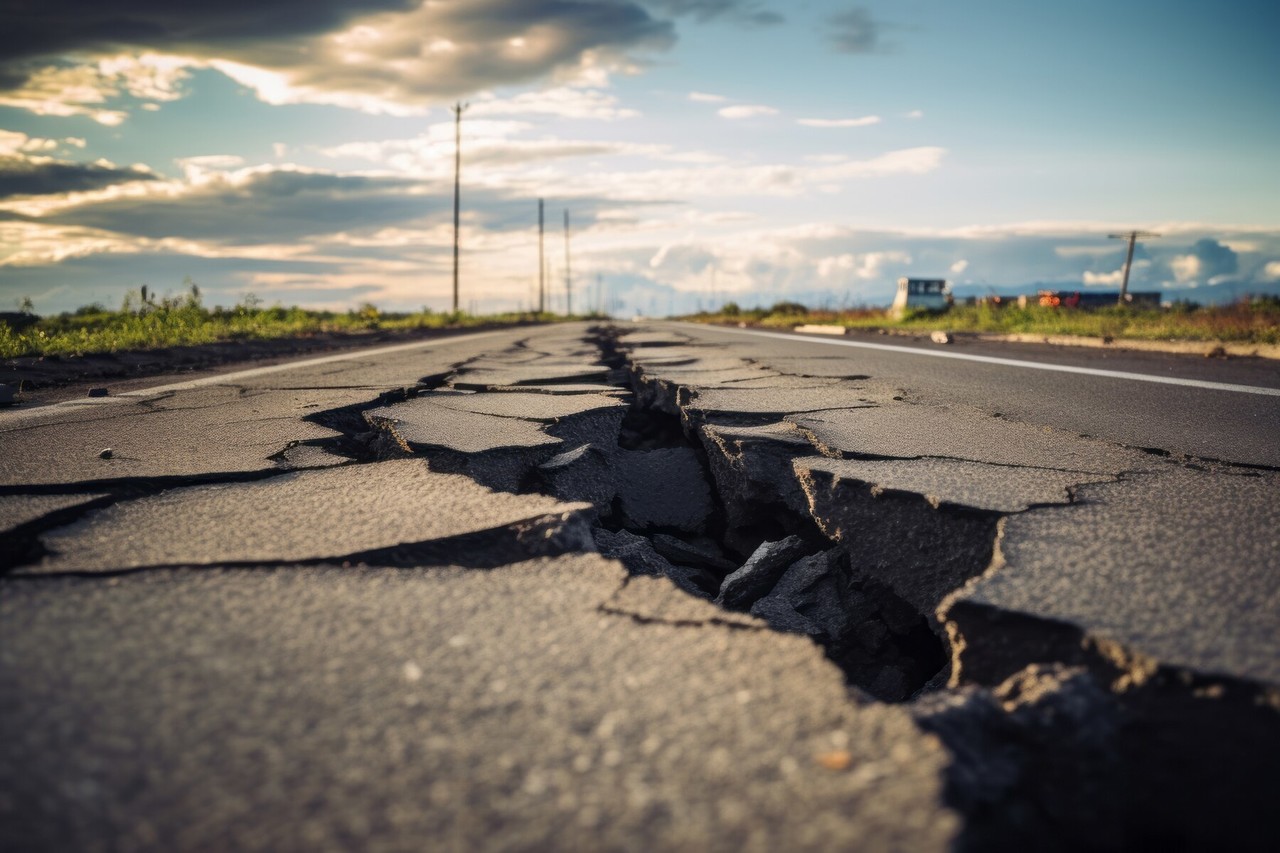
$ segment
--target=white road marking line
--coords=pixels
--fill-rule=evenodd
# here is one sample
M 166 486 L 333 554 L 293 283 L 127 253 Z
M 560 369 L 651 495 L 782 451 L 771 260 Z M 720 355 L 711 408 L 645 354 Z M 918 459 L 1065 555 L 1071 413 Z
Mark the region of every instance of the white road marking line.
M 447 343 L 476 340 L 501 334 L 507 329 L 359 350 L 350 352 L 208 376 L 176 383 L 128 391 L 105 397 L 70 400 L 25 410 L 16 409 L 0 413 L 0 428 L 19 427 L 45 420 L 47 415 L 66 412 L 71 409 L 81 410 L 92 407 L 100 407 L 151 396 L 213 385 L 233 384 L 237 381 L 268 374 L 345 361 L 357 360 L 416 349 L 437 346 Z
M 1053 364 L 940 350 L 928 350 L 896 345 L 813 337 L 799 337 L 793 334 L 706 326 L 699 324 L 680 324 L 693 326 L 712 331 L 765 337 L 816 344 L 852 347 L 922 356 L 970 361 L 1006 366 L 1147 382 L 1267 396 L 1280 396 L 1280 389 L 1137 373 L 1066 365 Z

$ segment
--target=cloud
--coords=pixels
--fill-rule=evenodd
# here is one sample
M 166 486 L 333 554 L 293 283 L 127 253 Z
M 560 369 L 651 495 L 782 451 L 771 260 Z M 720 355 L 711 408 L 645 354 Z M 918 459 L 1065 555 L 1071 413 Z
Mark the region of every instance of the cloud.
M 881 37 L 882 25 L 874 19 L 867 8 L 858 6 L 826 18 L 828 40 L 838 52 L 853 54 L 873 53 L 882 50 Z
M 798 119 L 797 123 L 806 126 L 818 128 L 848 128 L 869 126 L 881 123 L 881 117 L 873 115 L 858 118 L 842 119 Z
M 106 4 L 92 0 L 42 0 L 38 3 L 23 3 L 6 11 L 6 26 L 0 34 L 0 56 L 14 58 L 90 52 L 109 52 L 121 47 L 186 48 L 198 45 L 236 45 L 321 33 L 343 25 L 356 16 L 373 11 L 409 10 L 418 4 L 413 0 L 221 0 L 217 3 L 183 4 L 160 3 L 153 0 L 115 0 Z
M 609 121 L 636 117 L 640 115 L 638 111 L 619 107 L 617 98 L 603 91 L 596 89 L 563 86 L 524 93 L 505 99 L 486 94 L 472 104 L 470 114 L 477 116 L 492 115 L 539 115 L 578 119 L 591 119 Z
M 1280 261 L 1270 261 L 1265 264 L 1262 275 L 1266 280 L 1273 281 L 1280 281 Z
M 717 114 L 724 118 L 734 120 L 777 114 L 778 109 L 763 105 L 736 105 L 719 109 Z
M 902 114 L 903 118 L 914 120 L 923 118 L 925 113 L 921 110 L 918 109 L 912 110 Z
M 1082 274 L 1082 283 L 1086 286 L 1120 286 L 1123 280 L 1123 269 L 1118 269 L 1110 272 L 1102 273 L 1090 271 L 1084 271 Z
M 97 190 L 113 185 L 141 181 L 155 181 L 159 176 L 144 166 L 119 167 L 105 160 L 90 163 L 61 160 L 47 155 L 60 147 L 77 147 L 78 139 L 59 140 L 30 136 L 20 132 L 0 130 L 0 199 L 40 196 L 53 196 Z
M 554 77 L 565 79 L 599 78 L 601 68 L 630 66 L 626 55 L 635 50 L 664 50 L 675 41 L 672 23 L 655 19 L 635 0 L 473 0 L 445 3 L 404 0 L 292 0 L 265 3 L 240 0 L 189 8 L 143 0 L 107 4 L 54 0 L 9 11 L 0 44 L 0 79 L 11 81 L 0 103 L 50 114 L 86 114 L 116 95 L 162 100 L 171 95 L 180 68 L 211 67 L 225 73 L 269 103 L 327 103 L 374 112 L 415 113 L 424 111 L 424 102 L 462 96 L 490 88 Z M 155 57 L 144 73 L 127 65 L 130 50 Z M 70 64 L 59 58 L 72 54 L 92 60 Z M 112 121 L 114 110 L 99 110 L 102 120 Z
M 1177 283 L 1212 283 L 1213 279 L 1236 274 L 1239 268 L 1237 252 L 1215 239 L 1206 238 L 1196 241 L 1185 253 L 1172 258 L 1169 264 Z
M 969 261 L 965 259 L 955 261 L 949 268 L 949 270 L 952 274 L 961 275 L 968 269 Z
M 783 16 L 773 11 L 761 8 L 761 4 L 752 0 L 643 0 L 647 5 L 665 14 L 676 16 L 691 16 L 702 22 L 723 18 L 739 24 L 758 26 L 770 26 L 780 24 L 785 20 Z
M 444 186 L 427 197 L 415 194 L 412 182 L 400 178 L 355 176 L 303 170 L 256 168 L 224 173 L 195 163 L 194 184 L 157 184 L 152 191 L 140 195 L 114 196 L 70 206 L 39 218 L 52 224 L 90 228 L 149 239 L 176 238 L 225 244 L 252 244 L 301 239 L 353 229 L 371 229 L 392 222 L 409 220 L 446 209 Z
M 908 253 L 901 251 L 874 251 L 857 255 L 850 253 L 819 259 L 816 263 L 817 276 L 826 280 L 835 277 L 860 279 L 866 281 L 878 279 L 885 275 L 885 271 L 888 266 L 900 267 L 911 264 L 912 258 Z
M 694 91 L 689 93 L 688 98 L 690 101 L 704 103 L 722 103 L 728 99 L 724 96 Z

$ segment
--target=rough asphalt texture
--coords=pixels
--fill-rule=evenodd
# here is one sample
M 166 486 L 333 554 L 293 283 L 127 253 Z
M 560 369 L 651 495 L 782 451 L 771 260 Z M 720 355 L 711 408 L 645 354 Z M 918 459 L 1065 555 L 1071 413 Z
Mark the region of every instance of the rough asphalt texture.
M 574 325 L 458 337 L 384 355 L 223 377 L 187 387 L 0 413 L 0 562 L 0 849 L 590 849 L 661 850 L 1122 848 L 1171 843 L 1265 849 L 1273 837 L 1280 743 L 1280 484 L 1273 444 L 1256 425 L 1280 422 L 1277 398 L 1235 400 L 1234 421 L 1216 393 L 1060 379 L 1066 399 L 984 365 L 903 367 L 910 359 L 675 326 L 598 329 Z M 1152 401 L 1174 414 L 1136 438 Z M 1198 426 L 1176 412 L 1215 412 Z

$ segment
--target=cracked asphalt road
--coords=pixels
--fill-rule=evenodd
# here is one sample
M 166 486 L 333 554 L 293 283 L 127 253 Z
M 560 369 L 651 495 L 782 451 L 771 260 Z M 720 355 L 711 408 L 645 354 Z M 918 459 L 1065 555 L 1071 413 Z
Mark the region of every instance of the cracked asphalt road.
M 1270 805 L 1280 793 L 1280 460 L 1280 398 L 1042 372 L 666 324 L 608 329 L 579 324 L 469 335 L 0 414 L 0 847 L 7 849 L 833 849 L 1113 849 L 1167 842 L 1263 849 L 1274 835 Z M 1231 367 L 1173 360 L 1159 374 L 1220 379 Z

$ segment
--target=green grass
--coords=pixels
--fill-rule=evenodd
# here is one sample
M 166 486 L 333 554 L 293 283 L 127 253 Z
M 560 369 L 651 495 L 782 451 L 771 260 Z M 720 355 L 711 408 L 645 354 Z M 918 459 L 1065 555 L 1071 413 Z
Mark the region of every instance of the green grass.
M 425 311 L 409 313 L 385 313 L 368 304 L 349 312 L 310 311 L 295 307 L 261 307 L 251 298 L 231 309 L 202 307 L 197 290 L 188 296 L 148 301 L 144 290 L 140 297 L 132 293 L 121 310 L 115 311 L 92 305 L 72 312 L 42 318 L 32 325 L 16 327 L 0 320 L 0 358 L 55 355 L 68 356 L 239 340 L 300 337 L 323 333 L 364 333 L 382 330 L 450 329 L 524 322 L 547 322 L 566 318 L 548 314 L 509 313 L 480 316 Z
M 843 311 L 810 310 L 794 303 L 780 303 L 768 309 L 742 310 L 731 304 L 717 314 L 704 313 L 685 318 L 699 322 L 722 323 L 746 322 L 765 327 L 788 328 L 803 323 L 836 324 L 852 328 L 918 330 L 924 332 L 937 329 L 953 331 L 1004 334 L 1065 335 L 1137 340 L 1211 341 L 1256 344 L 1280 344 L 1280 299 L 1272 297 L 1243 301 L 1223 306 L 1176 305 L 1169 309 L 1116 307 L 1089 310 L 1032 306 L 956 306 L 943 313 L 918 312 L 897 321 L 878 308 Z

